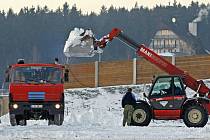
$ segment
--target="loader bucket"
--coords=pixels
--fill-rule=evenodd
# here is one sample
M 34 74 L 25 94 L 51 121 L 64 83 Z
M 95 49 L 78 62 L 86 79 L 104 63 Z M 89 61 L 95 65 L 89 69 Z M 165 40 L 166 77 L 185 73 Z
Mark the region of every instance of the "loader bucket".
M 92 57 L 97 53 L 102 53 L 102 50 L 97 48 L 96 46 L 94 49 L 94 43 L 96 39 L 95 39 L 91 30 L 87 30 L 76 28 L 75 29 L 71 31 L 68 40 L 67 40 L 64 48 L 64 52 L 65 56 L 70 57 Z

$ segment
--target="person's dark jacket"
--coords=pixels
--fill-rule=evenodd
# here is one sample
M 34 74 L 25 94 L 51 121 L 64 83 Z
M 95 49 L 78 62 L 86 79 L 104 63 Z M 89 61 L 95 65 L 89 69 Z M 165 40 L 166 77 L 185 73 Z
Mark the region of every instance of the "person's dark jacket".
M 123 96 L 122 101 L 122 106 L 124 109 L 125 105 L 135 105 L 136 103 L 136 99 L 133 93 L 128 92 Z

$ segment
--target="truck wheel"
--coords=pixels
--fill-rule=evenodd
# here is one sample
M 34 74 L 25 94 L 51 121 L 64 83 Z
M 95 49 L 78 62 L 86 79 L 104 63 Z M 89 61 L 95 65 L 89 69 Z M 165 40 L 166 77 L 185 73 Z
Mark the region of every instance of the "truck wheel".
M 16 126 L 17 124 L 16 118 L 14 114 L 10 114 L 10 123 L 12 126 Z
M 138 105 L 134 108 L 134 111 L 132 117 L 132 121 L 131 125 L 140 126 L 148 126 L 150 122 L 152 117 L 150 109 L 146 106 L 142 104 Z
M 203 127 L 207 124 L 208 118 L 208 114 L 206 110 L 201 106 L 197 105 L 193 105 L 195 106 L 191 106 L 187 108 L 184 112 L 184 115 L 183 120 L 186 126 L 189 127 Z
M 63 124 L 64 118 L 64 114 L 55 114 L 54 117 L 54 124 L 59 126 Z

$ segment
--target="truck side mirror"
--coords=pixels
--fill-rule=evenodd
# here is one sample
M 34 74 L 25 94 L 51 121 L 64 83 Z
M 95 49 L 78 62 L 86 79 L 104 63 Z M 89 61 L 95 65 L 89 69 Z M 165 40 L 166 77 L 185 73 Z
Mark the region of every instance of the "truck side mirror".
M 64 82 L 69 82 L 69 70 L 67 69 L 65 69 L 64 76 Z

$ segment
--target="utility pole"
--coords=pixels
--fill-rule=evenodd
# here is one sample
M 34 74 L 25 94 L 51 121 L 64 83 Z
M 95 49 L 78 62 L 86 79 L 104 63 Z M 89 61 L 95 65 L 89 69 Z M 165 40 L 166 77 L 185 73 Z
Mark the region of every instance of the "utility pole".
M 101 62 L 102 53 L 98 53 L 98 62 Z

